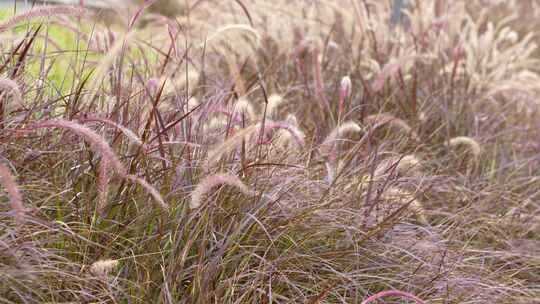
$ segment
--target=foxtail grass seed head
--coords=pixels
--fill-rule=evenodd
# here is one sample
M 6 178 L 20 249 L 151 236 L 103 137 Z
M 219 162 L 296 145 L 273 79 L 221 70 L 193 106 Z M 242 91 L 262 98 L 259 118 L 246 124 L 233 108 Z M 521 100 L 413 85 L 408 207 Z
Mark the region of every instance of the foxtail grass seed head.
M 419 159 L 414 155 L 410 154 L 411 155 L 406 155 L 402 157 L 392 157 L 381 162 L 374 171 L 374 175 L 376 178 L 388 173 L 393 172 L 398 174 L 403 175 L 409 174 L 420 168 L 421 163 Z M 391 169 L 395 167 L 395 169 Z
M 272 95 L 268 97 L 268 103 L 266 111 L 266 117 L 271 118 L 273 118 L 276 114 L 277 109 L 280 105 L 284 103 L 284 99 L 281 95 L 273 94 Z
M 344 109 L 345 111 L 345 106 L 347 99 L 349 99 L 351 95 L 352 85 L 351 80 L 349 76 L 346 76 L 342 78 L 340 86 L 339 105 L 339 116 L 343 115 Z
M 408 209 L 412 211 L 416 217 L 419 222 L 425 225 L 429 224 L 428 223 L 425 210 L 422 203 L 411 193 L 405 190 L 395 187 L 387 188 L 383 194 L 383 198 L 392 202 L 396 202 L 400 205 L 409 204 L 409 208 Z
M 38 18 L 56 16 L 64 15 L 73 16 L 80 16 L 85 13 L 85 9 L 79 6 L 59 5 L 52 6 L 41 6 L 33 8 L 28 11 L 14 16 L 2 23 L 0 23 L 0 33 L 4 32 L 14 27 L 18 24 L 24 21 L 27 21 Z
M 27 211 L 23 204 L 22 200 L 22 196 L 15 178 L 12 174 L 10 169 L 4 164 L 0 163 L 0 183 L 4 188 L 8 195 L 9 200 L 14 217 L 17 223 L 20 224 L 24 223 L 25 215 Z
M 475 158 L 477 158 L 481 155 L 482 151 L 481 145 L 474 139 L 470 137 L 466 136 L 460 136 L 450 139 L 447 143 L 447 145 L 452 148 L 455 148 L 459 146 L 465 146 L 472 155 Z
M 100 260 L 93 263 L 89 268 L 90 272 L 94 275 L 100 277 L 105 277 L 107 276 L 118 267 L 120 261 L 111 259 L 107 259 L 105 260 Z
M 404 121 L 390 114 L 386 113 L 381 113 L 379 114 L 375 114 L 365 117 L 365 122 L 370 125 L 374 128 L 379 128 L 387 125 L 403 132 L 410 135 L 413 140 L 419 140 L 418 136 L 414 130 Z
M 362 132 L 363 129 L 356 123 L 352 121 L 347 121 L 333 129 L 330 133 L 325 139 L 321 145 L 319 149 L 323 155 L 328 155 L 334 153 L 336 145 L 336 141 L 343 139 L 345 134 L 352 133 L 357 133 Z
M 155 187 L 151 185 L 145 180 L 141 178 L 134 175 L 125 175 L 125 178 L 142 186 L 152 197 L 158 205 L 160 207 L 164 210 L 167 211 L 169 210 L 169 207 L 159 192 Z
M 226 185 L 234 187 L 247 196 L 251 196 L 256 194 L 251 190 L 235 175 L 228 173 L 218 173 L 206 177 L 201 180 L 197 185 L 195 189 L 191 194 L 190 208 L 193 209 L 199 208 L 203 202 L 203 196 L 207 193 L 213 188 L 222 185 Z
M 90 122 L 94 121 L 96 122 L 100 122 L 113 127 L 119 130 L 129 139 L 134 143 L 144 148 L 144 145 L 141 139 L 134 132 L 127 128 L 111 120 L 106 118 L 94 117 L 91 117 L 83 119 L 84 122 Z
M 254 134 L 259 130 L 260 126 L 259 124 L 254 124 L 238 131 L 234 135 L 230 137 L 225 141 L 215 146 L 215 147 L 208 151 L 207 156 L 203 166 L 207 171 L 213 166 L 225 155 L 229 153 L 235 149 L 240 143 Z
M 7 78 L 0 78 L 0 89 L 6 91 L 10 90 L 16 103 L 20 106 L 23 106 L 23 102 L 22 95 L 19 85 L 14 80 Z
M 252 121 L 256 119 L 256 116 L 255 111 L 248 99 L 242 97 L 242 98 L 237 99 L 239 100 L 234 104 L 233 116 L 234 119 L 238 119 L 240 120 L 243 118 L 249 120 L 247 121 Z
M 98 179 L 98 186 L 99 194 L 98 209 L 102 211 L 106 204 L 108 188 L 109 172 L 111 168 L 123 177 L 126 171 L 115 153 L 104 138 L 87 127 L 76 122 L 59 119 L 54 119 L 52 120 L 47 120 L 36 123 L 27 127 L 27 130 L 31 130 L 55 128 L 67 129 L 82 137 L 89 142 L 92 149 L 102 154 L 102 158 L 99 170 L 100 175 Z

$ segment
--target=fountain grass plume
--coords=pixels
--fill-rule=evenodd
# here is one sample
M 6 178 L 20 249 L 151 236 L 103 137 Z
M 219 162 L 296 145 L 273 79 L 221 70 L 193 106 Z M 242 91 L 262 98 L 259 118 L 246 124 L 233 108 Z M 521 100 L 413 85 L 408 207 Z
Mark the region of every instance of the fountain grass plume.
M 265 124 L 265 134 L 269 132 L 274 129 L 280 129 L 288 131 L 290 135 L 294 140 L 299 147 L 304 147 L 305 145 L 305 135 L 296 125 L 292 124 L 287 121 L 275 121 L 267 120 Z
M 210 150 L 203 167 L 207 170 L 226 154 L 232 151 L 245 140 L 248 139 L 258 131 L 260 131 L 262 122 L 256 124 L 252 125 L 238 131 L 228 139 Z M 304 134 L 299 128 L 285 121 L 276 121 L 266 120 L 264 126 L 263 134 L 268 134 L 271 130 L 278 129 L 287 130 L 294 139 L 297 144 L 301 147 L 305 145 Z
M 414 155 L 411 154 L 409 155 L 392 157 L 384 160 L 377 166 L 374 172 L 374 177 L 378 178 L 387 173 L 391 171 L 402 175 L 407 173 L 418 168 L 421 163 L 419 159 Z M 395 165 L 395 169 L 393 171 L 392 169 Z
M 89 270 L 93 275 L 100 277 L 105 277 L 112 271 L 117 268 L 119 264 L 119 260 L 108 259 L 104 259 L 106 260 L 100 260 L 95 262 L 90 265 Z
M 143 142 L 142 141 L 134 132 L 127 128 L 111 120 L 105 118 L 93 117 L 88 117 L 90 118 L 86 118 L 82 119 L 82 122 L 100 122 L 113 127 L 119 130 L 130 140 L 143 148 L 146 148 Z
M 386 64 L 377 75 L 371 86 L 374 92 L 378 92 L 383 89 L 387 79 L 397 74 L 398 71 L 407 63 L 412 60 L 417 60 L 418 56 L 411 55 L 409 56 L 404 56 Z
M 133 175 L 125 175 L 124 178 L 128 180 L 136 183 L 142 186 L 152 197 L 163 210 L 168 211 L 169 207 L 157 189 L 151 185 L 145 180 L 137 176 Z
M 313 53 L 313 58 L 314 62 L 313 66 L 314 84 L 316 93 L 322 104 L 322 107 L 326 107 L 326 109 L 330 109 L 330 102 L 329 102 L 325 92 L 325 87 L 322 72 L 322 56 L 318 47 L 316 47 Z
M 207 193 L 213 188 L 220 185 L 226 185 L 234 187 L 244 194 L 248 196 L 252 196 L 256 193 L 251 190 L 235 175 L 228 173 L 217 173 L 204 178 L 199 182 L 194 190 L 191 194 L 190 208 L 193 209 L 199 208 L 201 205 L 203 196 Z
M 8 195 L 8 196 L 12 211 L 13 211 L 15 220 L 18 224 L 24 223 L 26 212 L 27 210 L 24 206 L 22 202 L 22 196 L 20 192 L 19 187 L 14 176 L 12 175 L 11 171 L 7 166 L 0 162 L 0 183 L 4 188 Z
M 12 17 L 6 21 L 0 24 L 0 33 L 4 32 L 12 28 L 21 22 L 31 20 L 36 18 L 63 15 L 77 16 L 78 17 L 84 14 L 86 10 L 80 6 L 60 5 L 55 5 L 53 6 L 44 6 L 36 7 L 26 12 L 16 15 Z
M 466 147 L 475 159 L 479 157 L 482 152 L 482 149 L 479 143 L 474 139 L 470 137 L 466 136 L 459 136 L 449 139 L 446 146 L 453 148 L 454 148 L 461 145 Z
M 381 198 L 391 201 L 395 201 L 401 205 L 408 204 L 409 209 L 414 213 L 418 221 L 423 224 L 428 226 L 428 221 L 426 217 L 426 213 L 422 203 L 411 193 L 402 189 L 395 187 L 386 188 Z
M 288 149 L 290 144 L 293 140 L 297 142 L 298 144 L 298 141 L 294 139 L 292 133 L 283 129 L 281 129 L 276 133 L 275 138 L 276 136 L 276 140 L 274 143 L 279 147 L 286 149 Z M 294 127 L 298 129 L 298 123 L 297 118 L 293 114 L 289 114 L 285 120 L 289 125 Z M 302 133 L 304 138 L 306 136 Z
M 365 122 L 370 125 L 375 129 L 388 125 L 395 128 L 400 130 L 410 135 L 412 139 L 417 140 L 419 139 L 415 131 L 404 121 L 390 114 L 386 113 L 378 113 L 380 114 L 375 114 L 365 117 Z
M 275 94 L 273 94 L 268 97 L 268 103 L 266 111 L 266 116 L 269 118 L 273 118 L 276 114 L 277 109 L 280 105 L 284 103 L 284 99 L 281 95 Z
M 2 78 L 4 77 L 0 78 L 0 89 L 3 90 L 7 90 L 5 91 L 11 90 L 11 92 L 15 101 L 21 106 L 23 105 L 22 93 L 21 92 L 19 85 L 14 80 L 7 78 Z
M 328 160 L 325 163 L 326 172 L 325 181 L 328 183 L 333 183 L 336 173 L 336 162 L 338 158 L 339 150 L 339 145 L 336 141 L 340 140 L 344 134 L 349 133 L 358 133 L 362 131 L 362 128 L 356 123 L 352 121 L 348 121 L 344 123 L 337 126 L 325 139 L 319 148 L 320 154 Z
M 207 157 L 203 166 L 207 171 L 210 167 L 214 165 L 220 160 L 222 156 L 232 151 L 239 144 L 244 140 L 258 131 L 259 124 L 254 124 L 238 131 L 232 136 L 223 142 L 219 144 L 213 148 L 209 151 Z
M 358 124 L 352 121 L 347 121 L 333 129 L 330 133 L 321 144 L 319 149 L 322 154 L 329 156 L 335 152 L 336 146 L 336 141 L 342 139 L 343 134 L 352 133 L 358 133 L 363 130 Z
M 76 122 L 59 119 L 55 119 L 38 122 L 28 126 L 23 131 L 40 129 L 57 128 L 67 129 L 82 137 L 89 142 L 91 149 L 92 149 L 102 154 L 102 158 L 99 169 L 98 188 L 99 195 L 98 204 L 98 210 L 103 210 L 106 204 L 109 178 L 109 173 L 112 164 L 112 169 L 113 169 L 122 176 L 126 176 L 126 170 L 112 149 L 104 138 L 89 128 Z
M 201 48 L 206 46 L 208 43 L 221 36 L 225 33 L 231 31 L 238 31 L 242 32 L 249 33 L 254 37 L 255 37 L 255 42 L 257 46 L 259 45 L 261 40 L 261 36 L 258 31 L 249 25 L 245 24 L 228 24 L 218 29 L 212 34 L 206 38 L 205 42 L 200 45 Z
M 338 113 L 338 117 L 342 117 L 343 113 L 345 110 L 345 105 L 346 101 L 350 98 L 352 89 L 352 84 L 351 80 L 349 76 L 346 76 L 342 78 L 340 85 L 339 98 Z
M 33 123 L 21 131 L 28 131 L 40 129 L 58 128 L 67 129 L 84 138 L 90 145 L 93 149 L 102 154 L 102 157 L 108 160 L 113 165 L 113 169 L 118 173 L 124 175 L 125 171 L 124 167 L 112 149 L 104 138 L 91 129 L 79 123 L 62 119 L 53 119 Z
M 256 115 L 252 105 L 251 104 L 247 98 L 243 97 L 238 99 L 236 103 L 234 104 L 233 117 L 236 121 L 236 119 L 241 120 L 242 118 L 242 114 L 246 112 L 248 120 L 252 120 L 256 119 Z

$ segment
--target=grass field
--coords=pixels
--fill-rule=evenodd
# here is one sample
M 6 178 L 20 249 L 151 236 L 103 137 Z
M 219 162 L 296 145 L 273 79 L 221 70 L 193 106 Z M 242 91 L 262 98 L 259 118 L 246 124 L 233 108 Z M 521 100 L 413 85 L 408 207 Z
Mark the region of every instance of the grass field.
M 147 5 L 124 7 L 106 18 L 80 6 L 41 6 L 14 16 L 8 9 L 0 13 L 0 303 L 506 303 L 540 303 L 540 98 L 539 6 L 533 0 L 483 1 L 414 0 L 400 18 L 391 1 L 369 0 L 266 1 L 262 0 L 181 1 L 181 15 L 168 18 L 147 12 Z

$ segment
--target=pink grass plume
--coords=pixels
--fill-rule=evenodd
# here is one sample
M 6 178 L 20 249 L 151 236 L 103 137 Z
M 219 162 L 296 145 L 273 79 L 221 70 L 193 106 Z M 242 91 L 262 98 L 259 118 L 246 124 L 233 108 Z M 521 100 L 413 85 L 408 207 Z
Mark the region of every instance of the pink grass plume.
M 340 117 L 341 118 L 345 109 L 345 105 L 346 101 L 350 98 L 351 94 L 352 86 L 351 80 L 349 76 L 346 76 L 342 78 L 340 85 L 339 98 L 339 102 L 338 117 Z
M 22 201 L 22 197 L 20 193 L 19 188 L 16 182 L 15 178 L 12 174 L 10 169 L 4 164 L 0 163 L 0 185 L 2 185 L 7 193 L 12 210 L 14 214 L 15 221 L 19 224 L 24 224 L 25 215 L 27 210 L 24 207 Z

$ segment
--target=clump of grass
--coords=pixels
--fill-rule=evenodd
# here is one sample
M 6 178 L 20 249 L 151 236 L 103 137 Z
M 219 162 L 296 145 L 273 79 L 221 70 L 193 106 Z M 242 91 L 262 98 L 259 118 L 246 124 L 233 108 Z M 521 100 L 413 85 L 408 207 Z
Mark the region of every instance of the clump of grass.
M 11 160 L 0 166 L 4 205 L 0 221 L 0 298 L 12 302 L 239 303 L 369 303 L 389 298 L 423 302 L 468 303 L 530 302 L 539 297 L 536 273 L 540 263 L 534 256 L 538 241 L 538 132 L 535 100 L 540 95 L 536 36 L 516 29 L 509 12 L 498 11 L 517 2 L 501 5 L 437 1 L 410 1 L 403 13 L 407 24 L 392 24 L 390 1 L 365 0 L 346 3 L 327 1 L 244 1 L 187 1 L 175 20 L 146 14 L 162 1 L 146 2 L 126 9 L 113 26 L 105 26 L 62 6 L 41 8 L 3 22 L 0 65 L 2 98 L 0 138 L 2 158 Z M 461 170 L 460 161 L 474 159 L 474 170 Z M 58 26 L 69 32 L 69 43 L 58 39 Z M 456 158 L 453 150 L 462 148 L 470 157 Z M 540 16 L 540 8 L 529 6 L 530 14 Z M 13 228 L 13 218 L 24 225 Z

